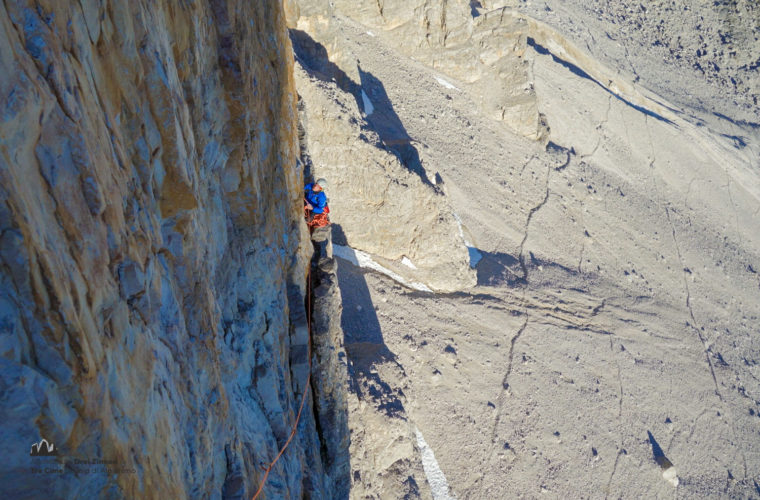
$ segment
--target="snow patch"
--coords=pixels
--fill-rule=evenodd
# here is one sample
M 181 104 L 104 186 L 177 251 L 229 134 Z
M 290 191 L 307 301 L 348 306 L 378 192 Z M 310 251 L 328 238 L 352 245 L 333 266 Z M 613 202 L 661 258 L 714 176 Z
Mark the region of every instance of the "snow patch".
M 366 34 L 372 37 L 373 37 L 377 36 L 371 31 L 367 31 Z
M 408 257 L 404 256 L 401 261 L 401 263 L 414 270 L 417 270 L 417 268 L 413 263 Z
M 470 261 L 470 267 L 474 269 L 482 258 L 482 253 L 468 241 L 464 234 L 461 220 L 457 214 L 452 212 L 452 214 L 457 222 L 460 236 L 463 240 L 468 250 Z
M 436 81 L 441 85 L 446 88 L 453 90 L 460 91 L 457 87 L 452 84 L 444 79 L 439 77 L 436 77 Z
M 426 442 L 421 432 L 415 426 L 415 432 L 418 446 L 420 450 L 422 465 L 434 500 L 453 500 L 454 497 L 450 494 L 448 484 L 444 474 L 440 468 L 433 451 Z
M 677 487 L 679 483 L 679 479 L 677 475 L 677 471 L 676 468 L 672 466 L 663 471 L 662 475 L 665 480 L 670 483 L 673 487 Z
M 362 251 L 353 249 L 347 246 L 333 244 L 333 254 L 359 267 L 371 269 L 384 274 L 403 285 L 419 291 L 432 292 L 432 290 L 422 283 L 409 281 L 391 270 L 386 268 L 373 260 L 370 255 Z
M 362 89 L 361 94 L 365 113 L 367 116 L 371 115 L 374 111 L 374 107 L 371 102 L 364 89 Z

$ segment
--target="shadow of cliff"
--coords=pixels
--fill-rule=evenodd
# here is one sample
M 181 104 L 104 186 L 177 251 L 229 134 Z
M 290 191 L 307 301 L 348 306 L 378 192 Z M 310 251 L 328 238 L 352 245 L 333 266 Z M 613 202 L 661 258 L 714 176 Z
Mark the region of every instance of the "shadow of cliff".
M 526 284 L 526 277 L 525 273 L 538 269 L 542 271 L 546 279 L 559 281 L 563 278 L 576 278 L 582 275 L 578 270 L 569 268 L 561 264 L 538 258 L 530 251 L 525 258 L 525 269 L 523 269 L 519 258 L 506 253 L 479 251 L 482 256 L 476 265 L 477 279 L 477 284 L 481 286 L 518 286 Z
M 528 46 L 532 47 L 538 54 L 551 56 L 552 60 L 569 70 L 573 74 L 581 78 L 586 79 L 594 83 L 621 102 L 634 109 L 644 114 L 657 120 L 679 128 L 677 124 L 661 115 L 642 106 L 636 104 L 616 93 L 593 77 L 581 68 L 571 62 L 557 56 L 548 49 L 540 44 L 533 37 L 528 37 L 527 42 Z
M 406 419 L 404 406 L 400 398 L 401 394 L 381 378 L 375 367 L 387 363 L 395 364 L 400 368 L 395 354 L 389 350 L 384 340 L 382 330 L 365 277 L 365 271 L 348 261 L 337 257 L 337 276 L 342 299 L 341 327 L 344 333 L 344 344 L 348 359 L 348 370 L 350 381 L 350 389 L 361 399 L 370 399 L 378 410 L 390 417 Z M 333 244 L 345 245 L 345 238 L 339 225 L 333 224 Z
M 356 83 L 337 65 L 329 60 L 329 56 L 327 50 L 321 43 L 317 42 L 306 32 L 290 28 L 289 32 L 296 60 L 312 75 L 326 82 L 334 81 L 340 89 L 354 96 L 360 109 L 363 109 L 361 99 L 361 87 Z
M 432 185 L 429 180 L 422 165 L 418 152 L 400 118 L 397 114 L 382 82 L 371 73 L 363 70 L 359 64 L 358 68 L 361 81 L 361 90 L 365 93 L 361 96 L 362 104 L 362 109 L 366 115 L 366 119 L 378 134 L 386 148 L 395 154 L 406 168 L 417 174 L 425 184 Z M 372 107 L 371 111 L 366 109 L 366 104 Z M 364 96 L 369 100 L 368 104 L 364 102 Z
M 482 256 L 478 263 L 476 268 L 477 276 L 477 284 L 483 286 L 511 286 L 524 281 L 522 275 L 519 260 L 515 257 L 511 255 L 503 253 L 493 253 L 480 250 Z
M 303 30 L 290 29 L 290 36 L 296 59 L 311 75 L 325 82 L 334 81 L 339 89 L 352 95 L 357 104 L 358 109 L 365 114 L 367 123 L 379 136 L 384 149 L 394 154 L 405 167 L 418 175 L 424 183 L 432 186 L 424 170 L 418 152 L 400 118 L 395 111 L 382 82 L 370 72 L 365 71 L 358 65 L 360 83 L 355 82 L 336 64 L 329 60 L 327 49 Z

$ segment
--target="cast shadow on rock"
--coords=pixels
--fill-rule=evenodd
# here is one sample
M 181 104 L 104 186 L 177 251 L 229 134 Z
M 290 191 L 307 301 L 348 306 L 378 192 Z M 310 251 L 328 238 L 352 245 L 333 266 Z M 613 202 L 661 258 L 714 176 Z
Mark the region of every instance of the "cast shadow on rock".
M 366 119 L 378 134 L 386 148 L 394 153 L 405 167 L 419 176 L 424 184 L 432 185 L 428 178 L 420 159 L 419 154 L 400 118 L 397 114 L 382 82 L 371 73 L 363 70 L 359 64 L 359 73 L 361 81 L 361 89 L 367 96 L 373 109 L 370 114 L 365 108 L 364 99 L 361 99 L 362 103 L 361 108 L 366 114 Z
M 325 82 L 334 81 L 341 90 L 353 95 L 360 109 L 363 109 L 361 98 L 361 87 L 356 83 L 337 65 L 330 60 L 327 50 L 321 43 L 317 42 L 306 32 L 290 28 L 289 32 L 296 59 L 311 75 Z
M 375 367 L 387 363 L 395 364 L 400 367 L 394 353 L 389 350 L 385 343 L 382 331 L 365 277 L 365 271 L 346 260 L 337 258 L 337 277 L 342 299 L 341 327 L 344 333 L 344 343 L 349 362 L 348 369 L 350 380 L 350 388 L 361 399 L 371 399 L 377 408 L 388 416 L 405 419 L 405 410 L 398 390 L 391 387 L 387 382 L 383 381 Z M 346 245 L 346 239 L 339 225 L 333 224 L 333 242 L 337 245 Z
M 519 260 L 511 255 L 504 253 L 496 253 L 487 252 L 480 250 L 482 256 L 476 267 L 477 275 L 477 284 L 481 286 L 498 286 L 502 285 L 511 286 L 523 281 Z
M 488 252 L 480 250 L 482 257 L 477 264 L 476 268 L 477 274 L 477 285 L 482 286 L 520 286 L 526 284 L 527 278 L 532 271 L 540 270 L 544 280 L 559 280 L 578 277 L 580 273 L 575 269 L 571 269 L 558 263 L 541 259 L 535 256 L 532 252 L 528 252 L 528 256 L 523 256 L 522 260 L 509 254 L 496 252 Z
M 663 469 L 667 469 L 673 466 L 670 460 L 665 456 L 664 452 L 650 431 L 647 431 L 649 441 L 652 447 L 653 458 L 658 465 Z
M 330 60 L 327 50 L 322 44 L 316 41 L 307 33 L 300 30 L 290 29 L 290 36 L 297 61 L 313 76 L 325 82 L 334 81 L 339 89 L 352 95 L 358 107 L 366 116 L 366 121 L 382 140 L 382 148 L 392 152 L 406 168 L 417 174 L 424 183 L 432 186 L 424 170 L 418 152 L 398 115 L 395 111 L 382 82 L 372 74 L 363 70 L 359 64 L 360 85 L 353 81 L 344 70 Z M 365 104 L 365 96 L 367 96 L 371 110 Z

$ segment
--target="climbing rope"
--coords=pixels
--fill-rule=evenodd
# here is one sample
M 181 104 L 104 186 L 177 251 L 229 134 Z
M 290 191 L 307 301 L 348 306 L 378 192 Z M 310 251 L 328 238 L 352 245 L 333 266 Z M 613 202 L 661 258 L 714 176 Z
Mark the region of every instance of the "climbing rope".
M 256 500 L 260 495 L 267 480 L 269 474 L 290 443 L 296 432 L 299 423 L 306 398 L 307 392 L 310 386 L 311 368 L 312 368 L 311 351 L 312 347 L 311 342 L 311 275 L 310 277 L 311 269 L 307 275 L 307 317 L 308 341 L 308 374 L 302 396 L 300 405 L 293 428 L 287 440 L 277 455 L 265 470 L 264 476 L 256 493 L 253 495 L 252 500 Z

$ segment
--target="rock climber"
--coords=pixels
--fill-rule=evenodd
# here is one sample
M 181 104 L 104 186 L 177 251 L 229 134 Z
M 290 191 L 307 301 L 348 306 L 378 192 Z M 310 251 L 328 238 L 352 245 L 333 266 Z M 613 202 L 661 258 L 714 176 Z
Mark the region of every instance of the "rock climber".
M 313 230 L 313 228 L 326 226 L 330 224 L 329 217 L 329 208 L 326 195 L 324 191 L 327 187 L 327 182 L 324 178 L 320 178 L 316 182 L 307 184 L 304 189 L 304 204 L 306 218 L 308 226 Z

